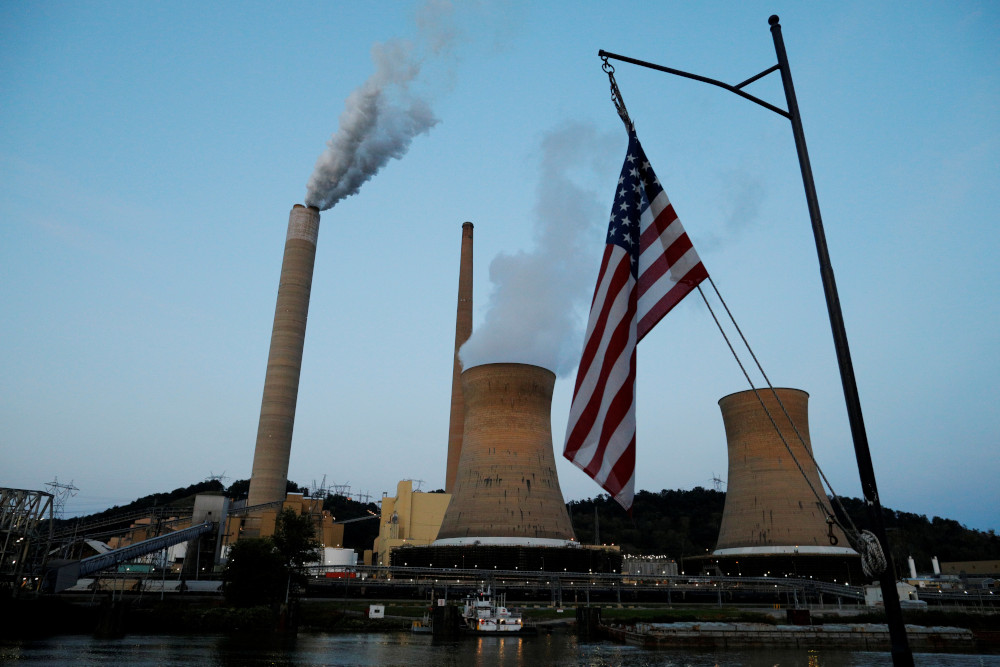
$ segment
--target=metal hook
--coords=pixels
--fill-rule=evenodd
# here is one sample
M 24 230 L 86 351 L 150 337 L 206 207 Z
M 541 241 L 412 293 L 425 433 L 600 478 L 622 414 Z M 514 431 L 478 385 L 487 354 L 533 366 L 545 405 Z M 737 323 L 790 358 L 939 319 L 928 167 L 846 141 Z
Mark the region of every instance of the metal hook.
M 603 61 L 602 70 L 608 75 L 610 83 L 612 101 L 619 115 L 627 128 L 631 131 L 634 127 L 632 122 L 625 107 L 624 101 L 618 88 L 614 75 L 615 70 L 613 66 L 609 61 L 607 56 L 601 56 Z

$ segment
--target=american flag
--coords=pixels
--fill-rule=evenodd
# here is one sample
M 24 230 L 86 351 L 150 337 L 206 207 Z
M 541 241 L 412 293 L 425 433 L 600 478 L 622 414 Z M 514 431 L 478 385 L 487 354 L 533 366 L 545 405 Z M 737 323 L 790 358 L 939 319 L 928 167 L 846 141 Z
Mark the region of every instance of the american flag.
M 634 130 L 630 130 L 628 151 L 618 182 L 605 248 L 592 305 L 567 428 L 564 456 L 593 478 L 626 510 L 630 509 L 634 495 L 636 343 L 708 275 L 645 156 Z

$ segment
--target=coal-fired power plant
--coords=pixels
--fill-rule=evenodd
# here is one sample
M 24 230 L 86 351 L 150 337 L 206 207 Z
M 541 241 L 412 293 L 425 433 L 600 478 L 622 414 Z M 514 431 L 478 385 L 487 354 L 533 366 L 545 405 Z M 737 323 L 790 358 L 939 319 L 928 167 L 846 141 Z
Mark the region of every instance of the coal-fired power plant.
M 287 477 L 298 389 L 320 217 L 318 208 L 295 204 L 290 213 L 280 277 L 249 490 L 247 505 L 255 505 L 285 500 Z
M 473 274 L 473 225 L 470 221 L 462 224 L 462 235 L 456 324 L 455 347 L 448 442 L 445 492 L 452 493 L 461 455 L 463 438 L 464 406 L 462 387 L 462 365 L 459 354 L 460 349 L 472 334 Z
M 800 389 L 774 389 L 778 399 L 768 390 L 738 392 L 724 397 L 719 402 L 724 422 L 728 449 L 728 485 L 718 541 L 713 557 L 723 574 L 760 576 L 767 574 L 795 573 L 842 580 L 860 577 L 860 557 L 849 545 L 842 531 L 826 520 L 832 513 L 813 458 L 808 425 L 808 394 Z
M 551 399 L 556 375 L 547 369 L 526 364 L 499 363 L 476 366 L 464 371 L 461 376 L 465 407 L 461 456 L 450 503 L 434 545 L 491 544 L 567 546 L 575 538 L 557 476 L 551 432 Z

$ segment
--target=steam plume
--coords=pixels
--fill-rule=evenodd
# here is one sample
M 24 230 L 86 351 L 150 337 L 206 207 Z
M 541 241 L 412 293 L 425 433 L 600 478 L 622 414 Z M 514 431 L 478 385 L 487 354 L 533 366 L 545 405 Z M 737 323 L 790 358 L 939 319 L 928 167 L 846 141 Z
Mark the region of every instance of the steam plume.
M 400 159 L 407 151 L 414 137 L 427 132 L 438 122 L 427 101 L 413 90 L 412 84 L 417 80 L 424 62 L 416 45 L 406 40 L 393 40 L 372 46 L 372 57 L 377 69 L 366 82 L 347 97 L 337 132 L 328 141 L 326 150 L 319 156 L 307 186 L 306 204 L 326 211 L 344 198 L 354 194 L 392 158 Z M 420 10 L 417 19 L 422 47 L 435 57 L 447 53 L 455 32 L 444 26 L 451 4 L 444 2 L 429 2 Z
M 532 252 L 501 253 L 490 263 L 490 278 L 493 288 L 484 320 L 460 351 L 464 368 L 494 362 L 516 362 L 543 366 L 561 376 L 571 372 L 579 361 L 585 312 L 594 288 L 611 194 L 597 189 L 615 181 L 614 151 L 622 144 L 618 135 L 601 135 L 591 125 L 571 124 L 547 133 L 542 142 L 541 176 L 535 207 L 535 248 Z M 578 184 L 582 178 L 588 185 Z

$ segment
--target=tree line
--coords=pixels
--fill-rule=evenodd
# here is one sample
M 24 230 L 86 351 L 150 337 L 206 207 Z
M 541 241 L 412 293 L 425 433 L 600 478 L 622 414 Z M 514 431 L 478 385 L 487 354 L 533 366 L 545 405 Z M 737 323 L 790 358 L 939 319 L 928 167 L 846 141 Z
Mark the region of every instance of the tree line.
M 617 544 L 626 553 L 648 555 L 665 555 L 678 560 L 690 556 L 702 556 L 715 549 L 725 502 L 725 492 L 696 487 L 690 490 L 639 491 L 636 495 L 630 516 L 607 494 L 567 504 L 578 540 L 585 544 Z M 941 561 L 1000 560 L 1000 538 L 994 530 L 982 531 L 968 528 L 953 520 L 883 508 L 883 517 L 896 567 L 906 569 L 907 556 L 913 556 L 920 572 L 931 572 L 931 558 L 935 556 Z M 858 530 L 872 530 L 865 501 L 855 498 L 841 498 L 840 503 Z

